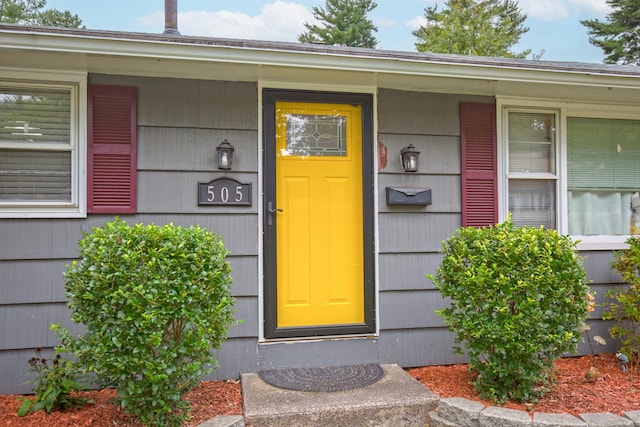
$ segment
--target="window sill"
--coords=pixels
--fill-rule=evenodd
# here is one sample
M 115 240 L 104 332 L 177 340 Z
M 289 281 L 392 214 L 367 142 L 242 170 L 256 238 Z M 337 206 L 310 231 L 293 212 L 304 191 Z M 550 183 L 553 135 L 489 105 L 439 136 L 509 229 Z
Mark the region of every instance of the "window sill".
M 631 236 L 570 236 L 573 240 L 578 242 L 576 246 L 579 251 L 596 251 L 617 250 L 626 249 L 628 246 L 625 241 Z
M 0 208 L 0 218 L 4 219 L 8 219 L 12 218 L 16 219 L 25 218 L 87 218 L 87 213 L 77 208 L 69 209 L 58 209 L 50 207 L 51 208 L 35 209 L 22 209 Z

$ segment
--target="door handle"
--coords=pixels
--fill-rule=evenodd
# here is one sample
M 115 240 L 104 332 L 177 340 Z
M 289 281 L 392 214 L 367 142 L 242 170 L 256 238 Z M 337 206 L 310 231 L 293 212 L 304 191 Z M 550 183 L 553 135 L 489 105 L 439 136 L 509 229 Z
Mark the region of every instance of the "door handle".
M 267 207 L 267 223 L 268 227 L 273 225 L 273 215 L 277 213 L 278 212 L 283 212 L 283 209 L 278 208 L 274 208 L 272 202 L 268 202 Z
M 272 203 L 273 202 L 268 202 L 268 212 L 271 214 L 278 212 L 283 212 L 283 209 L 277 208 L 273 208 Z

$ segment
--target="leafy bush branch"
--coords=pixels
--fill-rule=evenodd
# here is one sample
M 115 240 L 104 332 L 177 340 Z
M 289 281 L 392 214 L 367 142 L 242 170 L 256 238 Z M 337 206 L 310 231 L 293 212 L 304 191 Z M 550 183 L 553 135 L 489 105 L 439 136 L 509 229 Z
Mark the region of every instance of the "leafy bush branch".
M 640 237 L 631 237 L 626 241 L 628 248 L 615 252 L 615 258 L 612 264 L 612 268 L 620 273 L 627 286 L 609 291 L 607 294 L 610 299 L 609 303 L 605 305 L 605 310 L 603 314 L 603 319 L 616 321 L 609 329 L 612 338 L 621 340 L 621 352 L 628 356 L 632 366 L 637 367 L 640 363 L 639 359 L 640 351 Z
M 117 388 L 117 401 L 128 412 L 135 415 L 146 425 L 179 425 L 188 417 L 189 405 L 181 398 L 218 364 L 214 350 L 220 348 L 233 321 L 233 300 L 230 290 L 230 264 L 225 260 L 228 253 L 219 236 L 199 227 L 140 225 L 129 226 L 119 218 L 95 229 L 80 241 L 80 259 L 67 267 L 65 275 L 66 290 L 73 321 L 86 325 L 87 333 L 77 337 L 64 330 L 59 331 L 65 347 L 74 353 L 82 369 L 96 374 L 100 385 Z
M 478 375 L 473 385 L 482 398 L 499 402 L 508 400 L 533 401 L 543 394 L 553 366 L 552 361 L 564 353 L 575 352 L 581 335 L 581 327 L 587 315 L 589 289 L 585 281 L 585 273 L 573 242 L 568 237 L 558 235 L 556 231 L 542 228 L 517 228 L 509 220 L 496 226 L 481 228 L 461 228 L 442 244 L 443 259 L 435 276 L 429 276 L 444 297 L 451 298 L 449 307 L 437 311 L 455 334 L 458 354 L 466 351 L 470 360 L 470 368 Z

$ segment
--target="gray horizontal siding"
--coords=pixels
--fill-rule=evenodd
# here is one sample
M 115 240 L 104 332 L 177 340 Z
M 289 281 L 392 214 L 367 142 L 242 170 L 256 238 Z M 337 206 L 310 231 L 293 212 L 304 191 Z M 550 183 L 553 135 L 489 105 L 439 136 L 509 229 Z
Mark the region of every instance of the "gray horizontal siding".
M 60 220 L 56 219 L 0 219 L 0 233 L 3 237 L 3 241 L 13 242 L 9 245 L 0 245 L 0 260 L 68 259 L 78 257 L 78 242 L 83 236 L 83 232 L 90 232 L 92 228 L 101 226 L 106 222 L 114 220 L 113 216 L 100 215 L 81 219 Z M 257 217 L 256 213 L 239 214 L 232 210 L 228 210 L 223 213 L 214 215 L 205 213 L 193 214 L 158 214 L 124 215 L 120 218 L 132 225 L 137 223 L 163 225 L 171 223 L 185 227 L 199 225 L 221 236 L 227 248 L 235 255 L 257 255 Z
M 63 274 L 66 269 L 66 265 L 71 263 L 72 259 L 50 260 L 10 260 L 0 261 L 0 305 L 6 305 L 36 303 L 53 303 L 66 301 L 63 283 Z
M 1 219 L 0 224 L 0 233 L 3 242 L 9 243 L 0 245 L 0 260 L 67 259 L 77 256 L 77 243 L 82 237 L 81 220 L 45 219 Z
M 420 213 L 383 213 L 379 214 L 380 253 L 438 252 L 441 246 L 441 242 L 460 226 L 461 219 L 460 214 Z
M 27 375 L 29 366 L 28 361 L 35 356 L 35 348 L 26 348 L 18 350 L 4 351 L 0 350 L 0 393 L 7 394 L 25 394 L 33 392 L 33 385 L 25 383 L 34 379 L 34 375 Z M 52 349 L 43 349 L 42 354 L 45 358 L 50 359 L 52 354 Z
M 438 253 L 414 253 L 408 254 L 388 253 L 384 253 L 379 255 L 379 267 L 380 291 L 407 290 L 414 290 L 435 289 L 431 281 L 425 277 L 428 274 L 434 274 L 440 264 L 442 256 Z
M 383 89 L 379 91 L 378 108 L 379 112 L 378 119 L 378 129 L 380 133 L 395 133 L 425 135 L 460 136 L 459 117 L 459 102 L 473 102 L 494 103 L 495 99 L 491 97 L 455 95 L 447 94 L 400 91 Z
M 64 260 L 12 260 L 0 261 L 0 306 L 5 305 L 48 303 L 65 303 L 67 300 L 65 295 L 63 275 L 72 259 Z M 258 268 L 256 256 L 237 256 L 231 255 L 227 258 L 231 265 L 233 282 L 232 287 L 232 293 L 236 296 L 258 296 Z
M 142 126 L 187 127 L 221 129 L 250 129 L 257 130 L 258 115 L 257 102 L 257 86 L 251 83 L 208 81 L 185 81 L 177 79 L 163 79 L 159 82 L 154 79 L 145 79 L 137 84 L 140 92 L 141 108 L 139 108 L 138 123 Z
M 439 266 L 441 242 L 449 237 L 461 224 L 460 151 L 459 102 L 494 103 L 493 98 L 380 90 L 378 102 L 379 142 L 387 151 L 387 165 L 378 172 L 379 284 L 380 360 L 407 366 L 456 363 L 467 359 L 453 353 L 454 337 L 434 310 L 444 308 L 447 304 L 425 275 L 435 273 Z M 620 284 L 620 277 L 610 269 L 611 251 L 590 251 L 582 253 L 588 280 L 600 303 L 606 301 L 606 291 Z M 387 206 L 385 190 L 389 186 L 432 188 L 432 204 L 426 207 L 397 205 Z M 601 320 L 603 307 L 598 307 L 590 316 L 591 335 L 600 335 L 607 339 L 608 345 L 594 347 L 595 352 L 615 350 L 617 344 L 611 340 L 607 330 L 611 323 Z M 401 148 L 412 143 L 421 153 L 418 173 L 407 174 L 402 171 L 399 158 Z M 579 353 L 589 354 L 590 348 L 585 340 L 579 347 Z
M 460 140 L 459 135 L 447 136 L 432 135 L 390 134 L 379 134 L 378 139 L 379 143 L 383 144 L 387 152 L 387 163 L 385 167 L 381 169 L 381 173 L 400 173 L 408 177 L 409 180 L 415 179 L 416 175 L 425 174 L 433 175 L 442 174 L 452 174 L 459 175 L 461 166 L 460 161 Z M 401 149 L 411 144 L 420 152 L 419 165 L 418 173 L 406 174 L 401 166 L 400 155 Z
M 258 328 L 259 322 L 257 317 L 258 311 L 257 307 L 258 303 L 257 297 L 236 297 L 236 302 L 234 308 L 236 312 L 234 316 L 235 320 L 240 322 L 231 327 L 228 334 L 229 338 L 237 338 L 258 337 Z
M 146 78 L 126 76 L 90 75 L 89 82 L 93 84 L 103 84 L 136 86 L 138 90 L 138 126 L 148 126 L 234 130 L 258 129 L 257 87 L 256 83 L 194 80 L 167 78 Z
M 619 351 L 620 346 L 619 341 L 612 339 L 608 331 L 609 328 L 613 325 L 613 321 L 606 321 L 602 320 L 602 315 L 605 310 L 603 305 L 611 300 L 607 297 L 607 292 L 624 284 L 620 275 L 611 268 L 611 263 L 614 258 L 613 251 L 587 251 L 579 253 L 583 259 L 583 264 L 587 277 L 587 282 L 594 293 L 596 297 L 596 306 L 594 312 L 590 313 L 588 323 L 591 329 L 587 332 L 590 337 L 598 335 L 602 336 L 608 343 L 604 346 L 596 343 L 592 340 L 593 350 L 595 353 Z M 587 335 L 583 334 L 583 340 L 577 349 L 580 354 L 590 354 L 591 348 L 587 339 Z
M 583 266 L 588 275 L 588 279 L 595 284 L 606 284 L 613 285 L 623 283 L 621 276 L 611 268 L 611 263 L 614 259 L 613 251 L 585 251 L 580 253 L 583 260 Z
M 224 342 L 221 349 L 217 353 L 217 358 L 220 366 L 205 378 L 207 379 L 214 380 L 224 380 L 232 378 L 238 379 L 241 373 L 252 372 L 257 372 L 257 338 L 240 338 L 230 339 Z
M 234 146 L 233 173 L 258 170 L 258 152 L 256 148 L 258 140 L 257 130 L 238 130 L 164 127 L 138 127 L 138 170 L 204 171 L 217 172 L 217 147 L 225 138 Z
M 439 328 L 445 326 L 441 319 L 435 312 L 436 309 L 441 309 L 446 307 L 445 301 L 437 290 L 427 290 L 423 291 L 399 291 L 393 292 L 389 291 L 380 293 L 380 326 L 382 330 L 395 329 L 432 328 Z
M 258 95 L 255 83 L 183 80 L 179 79 L 92 75 L 89 79 L 91 83 L 137 86 L 138 90 L 138 214 L 122 216 L 128 223 L 199 225 L 221 235 L 231 254 L 229 258 L 233 269 L 232 291 L 237 301 L 235 317 L 244 321 L 230 328 L 229 338 L 218 353 L 221 367 L 209 376 L 216 379 L 237 378 L 241 372 L 254 371 L 271 363 L 294 364 L 346 363 L 350 360 L 396 363 L 405 366 L 458 363 L 466 359 L 453 353 L 453 335 L 434 312 L 446 303 L 425 275 L 438 270 L 441 242 L 460 226 L 460 132 L 458 120 L 459 101 L 492 103 L 494 98 L 382 90 L 378 91 L 378 140 L 387 150 L 387 164 L 378 175 L 378 305 L 379 338 L 311 341 L 300 344 L 282 343 L 258 344 L 259 312 L 258 213 L 259 155 L 262 143 L 258 140 Z M 64 297 L 63 266 L 78 255 L 77 241 L 88 231 L 114 218 L 107 215 L 93 215 L 86 219 L 0 219 L 0 234 L 5 245 L 0 245 L 0 379 L 0 392 L 16 391 L 24 380 L 27 360 L 33 355 L 33 348 L 55 346 L 58 340 L 48 327 L 52 323 L 70 323 Z M 197 183 L 223 176 L 252 184 L 253 198 L 251 207 L 197 207 Z M 607 290 L 620 283 L 620 278 L 610 270 L 611 252 L 585 252 L 585 268 L 599 302 L 603 301 Z M 432 188 L 432 205 L 426 207 L 386 206 L 385 193 L 387 185 Z M 407 174 L 400 169 L 399 149 L 411 143 L 422 153 L 419 173 Z M 215 147 L 225 138 L 235 146 L 233 171 L 217 171 Z M 598 308 L 590 322 L 594 334 L 605 335 L 609 323 L 599 320 L 602 311 Z
M 235 318 L 245 321 L 232 327 L 220 355 L 224 367 L 212 374 L 216 378 L 238 377 L 239 371 L 256 365 L 256 346 L 259 322 L 258 315 L 258 161 L 259 157 L 257 87 L 252 83 L 146 78 L 127 76 L 90 75 L 89 83 L 134 86 L 138 88 L 138 174 L 137 178 L 138 214 L 120 216 L 130 224 L 141 223 L 163 225 L 171 223 L 182 226 L 199 225 L 220 235 L 230 253 L 233 282 L 231 288 L 237 302 Z M 58 344 L 57 338 L 49 329 L 50 323 L 60 323 L 80 332 L 81 326 L 71 324 L 64 294 L 64 266 L 79 255 L 78 241 L 83 237 L 83 233 L 114 219 L 112 215 L 91 215 L 85 219 L 0 219 L 0 232 L 3 244 L 0 249 L 0 392 L 28 391 L 22 384 L 27 360 L 33 356 L 33 348 L 49 348 Z M 198 207 L 197 202 L 197 184 L 224 176 L 252 185 L 252 204 L 247 207 Z M 225 138 L 235 147 L 233 170 L 224 173 L 218 170 L 216 146 Z M 25 368 L 16 374 L 16 367 L 24 364 Z
M 231 378 L 238 378 L 242 372 L 256 372 L 258 369 L 256 356 L 257 338 L 235 338 L 226 340 L 222 345 L 221 349 L 216 351 L 219 367 L 203 378 L 207 380 L 225 380 Z M 34 356 L 36 347 L 17 350 L 5 351 L 0 350 L 0 389 L 0 393 L 24 394 L 32 392 L 32 385 L 24 383 L 34 378 L 27 375 L 29 366 L 27 361 Z M 50 358 L 54 353 L 53 348 L 42 348 L 43 354 L 46 358 Z
M 0 350 L 12 350 L 28 348 L 49 347 L 60 345 L 55 333 L 50 330 L 50 325 L 59 323 L 74 333 L 82 333 L 82 327 L 71 322 L 68 309 L 66 303 L 50 303 L 46 304 L 23 304 L 3 306 L 0 310 Z
M 606 309 L 605 305 L 612 300 L 606 294 L 611 290 L 617 288 L 617 285 L 611 284 L 593 283 L 589 283 L 592 294 L 595 294 L 596 300 L 596 304 L 595 309 L 592 313 L 588 314 L 591 319 L 601 319 L 602 316 Z
M 415 93 L 383 90 L 379 92 L 378 108 L 379 142 L 386 149 L 387 165 L 378 174 L 379 277 L 379 323 L 380 329 L 379 348 L 380 362 L 397 363 L 403 366 L 417 366 L 441 363 L 454 363 L 463 359 L 452 355 L 453 335 L 434 310 L 444 308 L 446 302 L 425 275 L 437 271 L 441 258 L 439 252 L 442 241 L 460 226 L 461 216 L 460 159 L 460 128 L 458 120 L 458 105 L 462 97 L 441 94 Z M 431 188 L 432 204 L 428 206 L 386 205 L 386 188 L 392 186 L 426 188 Z M 418 172 L 409 174 L 403 171 L 400 164 L 400 150 L 411 143 L 421 152 Z
M 231 286 L 232 293 L 234 296 L 241 297 L 251 296 L 256 297 L 258 294 L 258 258 L 255 256 L 236 256 L 232 254 L 227 259 L 231 265 L 232 270 L 231 275 L 233 282 Z
M 591 354 L 591 350 L 593 349 L 594 354 L 605 353 L 612 353 L 620 350 L 620 345 L 618 341 L 611 338 L 608 329 L 614 324 L 610 321 L 606 321 L 599 319 L 592 319 L 587 322 L 591 329 L 585 334 L 583 333 L 580 343 L 578 345 L 577 353 L 581 355 L 587 355 Z M 607 345 L 602 345 L 597 343 L 592 339 L 596 336 L 600 336 L 605 339 Z M 588 343 L 590 338 L 592 347 Z M 589 339 L 587 339 L 587 334 L 588 334 Z
M 188 213 L 209 214 L 250 213 L 257 214 L 258 206 L 258 197 L 257 174 L 244 173 L 235 174 L 231 177 L 242 184 L 250 184 L 252 189 L 252 196 L 251 205 L 245 206 L 198 206 L 198 183 L 208 183 L 214 179 L 231 176 L 219 172 L 203 173 L 205 172 L 165 171 L 144 171 L 138 173 L 137 187 L 138 191 L 138 213 L 152 213 L 173 214 Z
M 460 182 L 460 175 L 419 175 L 397 174 L 382 174 L 379 179 L 378 205 L 380 212 L 401 212 L 446 213 L 461 213 Z M 408 187 L 426 189 L 431 189 L 431 205 L 426 206 L 402 205 L 388 205 L 386 198 L 386 187 Z
M 382 330 L 380 334 L 379 341 L 380 363 L 396 363 L 403 367 L 414 367 L 432 365 L 446 365 L 469 362 L 467 356 L 455 354 L 454 347 L 456 346 L 454 334 L 446 328 L 417 328 L 411 329 Z M 611 323 L 600 320 L 593 320 L 588 322 L 592 329 L 589 331 L 590 337 L 599 335 L 605 338 L 607 345 L 603 346 L 592 341 L 594 353 L 613 352 L 619 349 L 618 343 L 611 339 L 607 330 Z M 586 336 L 582 336 L 576 354 L 585 355 L 592 354 Z
M 258 251 L 257 244 L 257 215 L 253 214 L 235 214 L 229 211 L 229 213 L 217 215 L 211 215 L 201 214 L 197 215 L 183 214 L 149 214 L 137 215 L 131 218 L 125 218 L 129 224 L 137 223 L 163 225 L 171 223 L 178 226 L 188 227 L 194 225 L 198 225 L 213 232 L 221 237 L 227 249 L 234 255 L 257 255 Z
M 389 288 L 381 289 L 380 298 L 380 347 L 381 361 L 391 360 L 405 367 L 435 364 L 452 364 L 466 361 L 466 357 L 454 354 L 454 336 L 434 310 L 446 307 L 447 303 L 428 280 L 421 285 L 416 285 L 419 274 L 415 272 L 416 268 L 411 269 L 407 264 L 426 265 L 435 272 L 439 264 L 439 254 L 383 254 L 380 259 L 381 282 L 387 283 Z M 590 314 L 588 322 L 590 329 L 587 334 L 582 335 L 576 354 L 586 354 L 618 351 L 619 343 L 610 336 L 608 330 L 613 322 L 601 320 L 604 308 L 600 305 L 608 301 L 606 294 L 610 289 L 621 286 L 619 275 L 611 270 L 610 263 L 613 258 L 611 251 L 595 251 L 582 253 L 585 258 L 585 269 L 591 290 L 596 294 L 597 303 L 596 310 Z M 592 338 L 597 335 L 601 336 L 607 341 L 606 345 L 597 344 Z M 394 267 L 398 272 L 398 277 L 394 276 Z
M 380 359 L 381 363 L 396 363 L 403 367 L 412 367 L 432 365 L 463 363 L 469 360 L 465 357 L 453 353 L 454 337 L 446 328 L 431 328 L 429 329 L 406 329 L 381 331 L 379 342 Z

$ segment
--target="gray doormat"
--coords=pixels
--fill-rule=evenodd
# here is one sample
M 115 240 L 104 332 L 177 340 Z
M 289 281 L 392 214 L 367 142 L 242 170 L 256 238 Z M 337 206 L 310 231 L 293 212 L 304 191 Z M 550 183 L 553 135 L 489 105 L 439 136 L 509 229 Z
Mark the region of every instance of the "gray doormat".
M 380 364 L 366 364 L 362 365 L 353 365 L 326 367 L 278 368 L 260 371 L 259 376 L 267 383 L 279 388 L 308 392 L 333 392 L 350 390 L 360 388 L 375 383 L 384 376 L 384 372 Z

